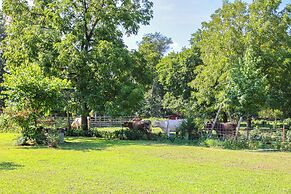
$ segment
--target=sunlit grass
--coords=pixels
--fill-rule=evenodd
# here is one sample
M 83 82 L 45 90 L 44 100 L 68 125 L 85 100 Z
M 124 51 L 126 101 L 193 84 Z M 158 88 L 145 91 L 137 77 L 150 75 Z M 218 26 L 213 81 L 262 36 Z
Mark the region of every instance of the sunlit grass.
M 169 145 L 143 141 L 113 141 L 90 138 L 66 138 L 67 143 L 63 145 L 58 149 L 51 149 L 44 147 L 16 147 L 14 139 L 16 134 L 0 134 L 0 193 L 101 193 L 151 193 L 155 192 L 166 193 L 284 193 L 291 193 L 291 153 L 265 153 L 241 151 L 234 151 L 187 146 Z

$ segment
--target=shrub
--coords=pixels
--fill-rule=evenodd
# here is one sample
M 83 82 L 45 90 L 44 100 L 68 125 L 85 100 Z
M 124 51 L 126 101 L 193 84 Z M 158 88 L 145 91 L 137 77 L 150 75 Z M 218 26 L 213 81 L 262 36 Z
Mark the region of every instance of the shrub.
M 31 127 L 29 128 L 24 129 L 21 131 L 22 135 L 22 136 L 18 138 L 17 143 L 17 145 L 47 145 L 50 147 L 57 147 L 60 142 L 60 134 L 58 130 L 53 129 L 49 129 L 41 127 Z
M 215 139 L 207 139 L 200 144 L 207 147 L 221 147 L 222 145 L 222 141 Z
M 26 128 L 21 131 L 23 139 L 24 138 L 25 138 L 25 142 L 24 145 L 30 144 L 28 145 L 34 145 L 38 144 L 41 145 L 46 144 L 46 132 L 43 127 L 37 127 L 39 128 L 33 127 L 28 127 L 30 128 Z
M 58 145 L 60 142 L 60 135 L 58 131 L 59 130 L 51 130 L 47 132 L 46 135 L 46 139 L 48 146 L 54 148 L 58 147 Z
M 20 126 L 17 123 L 12 117 L 7 114 L 1 114 L 0 117 L 0 132 L 20 132 L 21 130 Z
M 200 137 L 199 130 L 194 118 L 187 118 L 181 125 L 177 131 L 177 136 L 180 138 L 188 140 L 199 139 Z
M 148 140 L 153 138 L 155 136 L 151 134 L 150 135 L 141 130 L 129 129 L 113 131 L 101 131 L 96 128 L 92 128 L 94 129 L 90 129 L 86 135 L 86 136 L 91 137 L 96 137 L 108 139 L 112 139 L 129 140 Z M 65 135 L 67 136 L 71 136 L 75 137 L 80 136 L 85 136 L 85 134 L 83 130 L 79 129 L 71 129 L 73 130 L 68 130 Z
M 238 139 L 236 140 L 232 139 L 228 139 L 224 141 L 222 145 L 223 148 L 228 149 L 238 150 L 239 149 L 248 149 L 250 148 L 249 143 L 249 142 L 243 139 Z

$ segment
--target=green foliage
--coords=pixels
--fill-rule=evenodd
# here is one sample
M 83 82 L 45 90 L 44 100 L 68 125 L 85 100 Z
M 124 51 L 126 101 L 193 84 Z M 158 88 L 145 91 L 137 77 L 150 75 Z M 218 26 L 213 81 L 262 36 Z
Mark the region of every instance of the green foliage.
M 222 145 L 223 148 L 228 149 L 238 150 L 241 149 L 250 149 L 249 142 L 243 139 L 239 139 L 235 140 L 231 139 L 228 139 L 224 141 Z
M 56 148 L 57 148 L 60 143 L 61 140 L 59 131 L 57 130 L 49 130 L 46 134 L 46 141 L 49 147 Z
M 37 114 L 42 113 L 47 113 L 53 110 L 63 110 L 58 107 L 62 107 L 64 102 L 62 92 L 65 89 L 69 87 L 69 83 L 65 80 L 60 79 L 52 76 L 48 77 L 44 75 L 44 73 L 39 65 L 35 64 L 26 65 L 24 64 L 19 67 L 10 68 L 10 73 L 5 75 L 5 81 L 3 85 L 9 89 L 5 93 L 8 97 L 7 104 L 11 107 L 15 107 L 17 111 L 25 109 Z
M 31 127 L 29 128 L 23 129 L 21 132 L 21 136 L 19 137 L 17 141 L 17 145 L 30 145 L 28 146 L 35 145 L 48 145 L 49 147 L 56 148 L 60 143 L 60 134 L 58 130 L 54 129 L 49 129 L 41 127 Z
M 291 72 L 289 57 L 290 33 L 288 33 L 290 26 L 289 17 L 290 9 L 288 4 L 281 12 L 278 12 L 280 1 L 256 0 L 248 5 L 241 1 L 235 1 L 233 2 L 225 1 L 221 9 L 218 9 L 211 17 L 211 21 L 202 23 L 202 29 L 193 35 L 192 44 L 196 45 L 200 48 L 203 64 L 196 69 L 196 77 L 191 84 L 194 90 L 193 97 L 198 102 L 196 107 L 207 113 L 215 112 L 218 104 L 223 103 L 225 104 L 222 111 L 226 112 L 235 110 L 239 101 L 240 111 L 244 113 L 248 112 L 252 114 L 263 108 L 264 101 L 266 106 L 282 110 L 287 117 L 289 114 L 289 107 L 290 85 L 289 75 Z M 235 86 L 238 90 L 229 97 L 229 92 L 233 92 Z M 254 99 L 251 99 L 251 92 L 254 92 Z
M 0 115 L 0 133 L 7 132 L 5 133 L 10 132 L 20 132 L 21 130 L 20 126 L 17 123 L 12 117 L 7 114 L 6 115 L 5 113 Z
M 201 131 L 200 131 L 195 119 L 193 118 L 187 118 L 181 125 L 177 131 L 178 133 L 178 137 L 179 137 L 186 140 L 190 140 L 197 139 L 201 138 Z
M 21 141 L 23 141 L 23 144 L 21 145 L 42 145 L 46 144 L 46 132 L 44 128 L 42 127 L 29 127 L 31 128 L 26 128 L 21 131 L 22 135 L 20 138 L 21 138 Z M 24 137 L 24 141 L 23 140 Z
M 63 93 L 64 90 L 69 87 L 69 82 L 52 76 L 49 77 L 44 75 L 45 74 L 39 65 L 35 64 L 23 64 L 18 67 L 10 68 L 10 73 L 4 75 L 5 79 L 3 86 L 8 89 L 3 92 L 7 97 L 6 100 L 6 105 L 8 105 L 5 111 L 10 117 L 14 119 L 23 130 L 29 130 L 32 126 L 36 127 L 36 121 L 41 115 L 48 114 L 52 111 L 56 111 L 61 110 L 65 107 L 65 99 Z
M 158 63 L 170 48 L 170 45 L 173 43 L 171 39 L 165 36 L 160 33 L 156 32 L 157 33 L 152 33 L 144 35 L 141 42 L 138 43 L 139 47 L 138 51 L 143 55 L 147 62 L 146 66 L 150 69 L 152 74 L 152 78 L 154 78 L 155 70 L 155 68 Z
M 225 97 L 228 87 L 229 82 L 228 77 L 230 71 L 233 64 L 237 64 L 238 60 L 239 54 L 244 52 L 243 37 L 244 24 L 246 23 L 247 19 L 245 15 L 246 8 L 246 4 L 236 0 L 234 3 L 224 2 L 223 7 L 215 12 L 211 17 L 211 21 L 207 23 L 206 22 L 202 23 L 202 29 L 193 35 L 192 44 L 196 45 L 200 48 L 203 64 L 196 68 L 197 77 L 192 81 L 191 85 L 195 91 L 192 96 L 196 100 L 201 112 L 210 113 L 216 111 L 217 105 L 225 101 Z
M 125 84 L 133 89 L 140 88 L 138 82 L 141 78 L 136 78 L 132 72 L 136 70 L 135 65 L 135 59 L 125 46 L 122 39 L 124 34 L 130 35 L 138 32 L 139 26 L 148 24 L 152 16 L 152 2 L 147 0 L 141 1 L 112 1 L 108 0 L 100 1 L 83 1 L 79 0 L 75 1 L 35 1 L 31 8 L 25 1 L 16 1 L 8 0 L 3 2 L 3 9 L 6 15 L 11 16 L 12 20 L 7 30 L 8 34 L 5 43 L 5 56 L 9 68 L 19 67 L 23 64 L 38 64 L 45 73 L 51 76 L 53 75 L 62 79 L 67 78 L 72 84 L 72 95 L 84 119 L 93 110 L 102 113 L 112 112 L 110 104 L 118 104 L 118 96 L 124 94 L 120 92 Z M 82 129 L 88 129 L 87 122 L 83 121 Z
M 283 114 L 283 112 L 277 109 L 276 110 L 270 109 L 264 109 L 266 110 L 261 110 L 258 114 L 259 117 L 262 118 L 273 119 L 277 119 L 282 118 Z
M 150 80 L 150 82 L 146 84 L 147 91 L 145 94 L 145 100 L 144 109 L 146 109 L 142 112 L 148 116 L 155 117 L 161 116 L 163 112 L 162 107 L 162 103 L 164 92 L 163 86 L 159 83 L 158 78 L 158 74 L 156 70 L 157 65 L 169 49 L 172 43 L 171 39 L 157 32 L 152 34 L 146 34 L 143 38 L 139 45 L 138 51 L 145 60 L 145 66 L 147 70 L 143 73 L 147 73 Z
M 215 139 L 206 139 L 206 140 L 201 142 L 200 145 L 208 147 L 221 147 L 223 143 L 222 141 Z
M 4 82 L 3 75 L 5 71 L 5 62 L 2 55 L 3 55 L 2 42 L 6 35 L 5 32 L 5 25 L 4 16 L 2 12 L 2 10 L 0 10 L 0 83 Z M 0 99 L 0 108 L 3 109 L 4 105 L 4 100 L 2 99 Z M 4 88 L 0 85 L 0 95 L 2 95 L 2 92 Z
M 162 59 L 156 66 L 159 82 L 162 84 L 165 91 L 165 94 L 163 98 L 163 106 L 165 109 L 169 109 L 174 112 L 186 114 L 190 112 L 191 102 L 190 103 L 191 97 L 191 93 L 194 90 L 188 85 L 196 76 L 194 71 L 197 66 L 202 64 L 200 57 L 200 53 L 198 48 L 193 47 L 189 49 L 185 49 L 179 53 L 172 52 L 167 56 Z
M 144 87 L 135 85 L 130 83 L 126 84 L 127 83 L 123 83 L 124 85 L 120 87 L 120 90 L 118 95 L 114 101 L 108 102 L 107 102 L 105 106 L 106 114 L 119 116 L 122 115 L 134 115 L 138 110 L 139 112 L 142 106 L 144 95 Z
M 95 128 L 91 129 L 89 129 L 89 131 L 85 134 L 83 130 L 74 129 L 66 131 L 66 136 L 77 137 L 83 136 L 86 135 L 86 136 L 91 137 L 95 137 L 108 139 L 115 140 L 113 139 L 128 140 L 147 140 L 151 139 L 154 135 L 150 135 L 141 130 L 127 129 L 122 129 L 111 131 L 106 130 L 102 130 Z
M 236 112 L 246 115 L 254 115 L 259 112 L 266 103 L 268 98 L 267 93 L 268 89 L 267 84 L 266 75 L 262 74 L 262 71 L 260 67 L 260 59 L 256 58 L 253 49 L 246 49 L 245 55 L 243 59 L 239 61 L 237 65 L 234 64 L 232 69 L 230 73 L 230 86 L 228 91 L 226 91 L 227 95 L 227 99 L 229 100 L 228 104 L 236 110 Z

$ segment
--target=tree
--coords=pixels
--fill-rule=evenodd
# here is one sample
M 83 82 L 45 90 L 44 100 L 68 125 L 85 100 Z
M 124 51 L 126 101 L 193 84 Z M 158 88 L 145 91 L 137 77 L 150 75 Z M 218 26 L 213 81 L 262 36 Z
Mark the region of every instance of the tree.
M 267 80 L 269 84 L 269 97 L 268 104 L 269 108 L 282 110 L 286 118 L 291 116 L 291 84 L 290 86 L 291 78 L 290 46 L 291 40 L 290 35 L 290 21 L 291 5 L 287 4 L 282 10 L 278 10 L 281 3 L 281 0 L 274 0 L 272 1 L 268 0 L 260 1 L 258 0 L 249 5 L 249 22 L 247 26 L 248 32 L 245 39 L 247 44 L 252 46 L 253 50 L 257 53 L 261 60 L 261 66 L 263 73 L 267 75 Z
M 146 103 L 145 104 L 148 116 L 161 116 L 162 103 L 162 99 L 164 94 L 162 86 L 158 81 L 158 77 L 156 71 L 156 66 L 169 49 L 172 42 L 171 38 L 165 36 L 157 32 L 152 34 L 146 34 L 138 45 L 139 45 L 138 51 L 139 51 L 146 61 L 147 72 L 151 81 L 147 84 L 149 87 L 147 92 L 145 98 Z
M 163 104 L 164 108 L 167 108 L 174 112 L 186 115 L 191 113 L 190 109 L 191 105 L 191 93 L 193 90 L 189 85 L 191 81 L 195 78 L 195 69 L 197 66 L 202 64 L 202 60 L 200 58 L 200 52 L 197 47 L 193 46 L 193 47 L 187 49 L 183 49 L 180 53 L 176 53 L 172 52 L 167 56 L 163 58 L 157 66 L 157 70 L 159 81 L 162 84 L 165 91 L 165 94 L 163 98 Z
M 11 16 L 12 20 L 8 29 L 8 36 L 6 40 L 6 47 L 5 54 L 8 66 L 19 66 L 26 61 L 31 63 L 35 62 L 41 66 L 48 75 L 55 75 L 62 78 L 66 78 L 70 80 L 74 89 L 74 97 L 78 100 L 79 104 L 80 112 L 82 116 L 82 128 L 87 131 L 87 117 L 91 109 L 100 112 L 98 113 L 110 112 L 113 104 L 117 104 L 119 99 L 118 97 L 125 87 L 138 87 L 137 78 L 133 76 L 133 72 L 135 64 L 131 54 L 127 49 L 122 40 L 123 32 L 128 35 L 137 33 L 140 25 L 147 25 L 152 16 L 152 2 L 147 0 L 141 1 L 117 0 L 87 0 L 65 1 L 44 1 L 36 0 L 31 7 L 27 5 L 27 2 L 20 0 L 16 1 L 6 0 L 3 5 L 5 14 Z
M 65 105 L 65 101 L 64 92 L 66 88 L 69 88 L 69 83 L 65 80 L 60 79 L 52 76 L 49 77 L 45 76 L 43 71 L 38 64 L 23 64 L 18 67 L 10 68 L 10 73 L 4 75 L 5 82 L 3 84 L 7 90 L 3 92 L 9 97 L 6 99 L 6 103 L 9 110 L 13 113 L 19 113 L 13 116 L 18 116 L 21 118 L 20 121 L 21 126 L 25 129 L 30 128 L 31 125 L 37 126 L 37 118 L 42 115 L 44 115 L 56 110 L 62 110 Z
M 193 44 L 195 44 L 201 49 L 201 57 L 203 61 L 202 65 L 198 66 L 196 70 L 197 76 L 192 82 L 191 84 L 195 92 L 192 98 L 196 99 L 198 106 L 195 108 L 199 108 L 201 112 L 205 112 L 209 114 L 209 116 L 213 117 L 219 105 L 225 101 L 226 92 L 228 88 L 229 79 L 228 78 L 232 64 L 236 64 L 240 55 L 244 51 L 243 36 L 244 26 L 247 20 L 245 15 L 246 9 L 246 4 L 239 1 L 232 3 L 224 2 L 223 7 L 215 12 L 211 17 L 211 21 L 202 23 L 202 29 L 193 35 Z
M 3 55 L 2 46 L 2 42 L 5 37 L 5 21 L 4 16 L 1 10 L 0 11 L 0 84 L 3 83 L 4 79 L 3 81 L 3 75 L 5 71 L 4 70 L 5 63 L 2 56 Z M 3 96 L 0 101 L 0 109 L 2 110 L 4 107 L 4 102 L 3 98 L 2 100 Z M 1 85 L 0 88 L 0 96 L 2 96 L 3 87 Z
M 223 108 L 223 112 L 227 112 L 237 108 L 232 106 L 237 103 L 231 102 L 234 98 L 228 99 L 228 93 L 235 81 L 240 87 L 242 96 L 249 96 L 249 89 L 242 86 L 239 79 L 233 79 L 234 75 L 239 76 L 236 72 L 238 64 L 243 67 L 238 71 L 242 73 L 242 80 L 251 78 L 245 86 L 252 87 L 251 83 L 257 83 L 256 72 L 248 76 L 243 73 L 249 68 L 253 70 L 260 69 L 260 75 L 266 76 L 267 87 L 263 84 L 259 84 L 261 88 L 260 91 L 267 89 L 264 93 L 270 97 L 266 102 L 269 107 L 283 109 L 290 101 L 286 98 L 290 92 L 289 88 L 290 84 L 287 84 L 285 77 L 290 74 L 290 66 L 288 48 L 290 37 L 288 30 L 290 28 L 288 12 L 288 6 L 280 12 L 277 11 L 280 4 L 279 0 L 272 1 L 266 0 L 255 0 L 249 5 L 238 0 L 232 3 L 225 1 L 222 8 L 216 11 L 211 17 L 211 21 L 202 24 L 202 29 L 195 35 L 195 39 L 199 41 L 197 44 L 201 50 L 201 56 L 204 63 L 196 69 L 197 77 L 193 80 L 192 85 L 195 91 L 193 96 L 197 101 L 198 105 L 208 113 L 213 113 L 220 104 L 224 104 Z M 248 107 L 241 104 L 241 108 L 245 108 L 244 112 L 248 112 L 248 108 L 252 107 L 253 98 L 247 98 L 245 103 L 251 105 Z M 253 54 L 247 54 L 251 48 Z M 265 107 L 255 108 L 257 110 Z M 275 98 L 280 99 L 276 102 Z M 257 104 L 262 106 L 262 103 Z
M 266 104 L 268 97 L 267 91 L 268 91 L 267 77 L 262 72 L 262 68 L 258 65 L 260 65 L 261 59 L 256 57 L 256 54 L 251 48 L 246 50 L 245 54 L 243 59 L 239 60 L 239 63 L 234 65 L 231 71 L 230 80 L 230 85 L 227 96 L 229 100 L 228 104 L 234 108 L 235 112 L 240 113 L 240 115 L 246 115 L 248 119 L 248 128 L 251 129 L 251 120 L 252 116 L 258 113 L 262 108 L 266 106 Z

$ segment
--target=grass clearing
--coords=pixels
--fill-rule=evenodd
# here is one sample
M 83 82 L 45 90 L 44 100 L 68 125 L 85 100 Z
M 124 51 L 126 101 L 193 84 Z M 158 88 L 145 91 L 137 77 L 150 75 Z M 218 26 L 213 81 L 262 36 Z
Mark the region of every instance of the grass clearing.
M 291 193 L 291 153 L 236 151 L 188 146 L 160 144 L 148 141 L 113 141 L 91 138 L 66 138 L 67 143 L 56 149 L 51 149 L 44 147 L 15 147 L 15 134 L 0 134 L 0 193 L 128 193 L 149 193 L 153 192 L 168 193 Z

